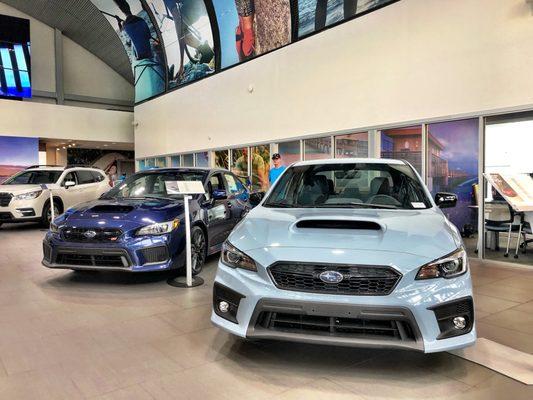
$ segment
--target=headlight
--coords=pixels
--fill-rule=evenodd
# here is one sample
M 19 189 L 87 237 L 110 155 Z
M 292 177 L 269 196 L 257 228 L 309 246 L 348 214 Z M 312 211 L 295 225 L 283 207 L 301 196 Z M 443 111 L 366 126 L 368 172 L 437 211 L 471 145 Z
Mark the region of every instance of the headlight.
M 421 267 L 416 277 L 417 280 L 439 278 L 439 277 L 448 278 L 454 278 L 467 272 L 468 264 L 466 253 L 464 249 L 460 248 L 454 252 L 440 259 L 431 262 Z
M 171 232 L 178 227 L 180 223 L 179 219 L 175 219 L 175 220 L 159 223 L 152 224 L 139 229 L 136 233 L 136 236 L 155 235 L 159 235 L 166 234 Z
M 50 232 L 53 233 L 59 233 L 59 228 L 56 224 L 52 223 L 50 223 Z
M 38 197 L 42 194 L 42 190 L 38 190 L 36 191 L 30 192 L 17 195 L 13 197 L 13 200 L 29 200 L 34 199 Z
M 254 260 L 232 245 L 227 241 L 223 245 L 221 255 L 221 262 L 226 265 L 232 268 L 240 268 L 252 271 L 257 271 L 256 265 Z

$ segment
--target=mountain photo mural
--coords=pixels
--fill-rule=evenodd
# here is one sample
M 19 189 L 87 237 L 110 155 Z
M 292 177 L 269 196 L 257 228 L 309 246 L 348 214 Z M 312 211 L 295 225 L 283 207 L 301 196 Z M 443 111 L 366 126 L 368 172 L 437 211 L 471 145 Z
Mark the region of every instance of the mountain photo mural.
M 29 166 L 37 164 L 39 160 L 38 153 L 39 139 L 37 138 L 18 137 L 4 136 L 0 136 L 0 182 L 4 181 L 9 177 Z

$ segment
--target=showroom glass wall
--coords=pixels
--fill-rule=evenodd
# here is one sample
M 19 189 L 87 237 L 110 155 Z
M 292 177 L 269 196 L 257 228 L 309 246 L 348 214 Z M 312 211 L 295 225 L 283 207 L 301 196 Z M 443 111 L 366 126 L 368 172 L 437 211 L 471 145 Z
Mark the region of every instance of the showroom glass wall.
M 528 155 L 533 144 L 533 115 L 519 116 L 490 117 L 485 123 L 484 118 L 478 117 L 448 121 L 442 121 L 353 132 L 345 132 L 334 135 L 320 135 L 287 141 L 255 144 L 249 147 L 217 149 L 195 154 L 207 154 L 208 165 L 232 170 L 253 190 L 267 190 L 266 181 L 271 163 L 271 154 L 279 153 L 286 166 L 298 161 L 332 158 L 366 157 L 381 158 L 396 158 L 408 160 L 421 175 L 433 196 L 440 191 L 452 192 L 458 195 L 458 207 L 442 210 L 460 230 L 469 255 L 473 257 L 479 256 L 501 261 L 532 264 L 533 249 L 522 253 L 524 245 L 519 248 L 518 260 L 513 257 L 517 242 L 519 247 L 525 239 L 533 239 L 529 225 L 524 224 L 519 243 L 517 238 L 519 224 L 511 224 L 510 257 L 504 257 L 507 245 L 509 224 L 500 226 L 497 235 L 492 232 L 494 219 L 504 223 L 509 219 L 509 208 L 486 183 L 480 186 L 479 179 L 485 167 L 488 172 L 505 167 L 503 160 L 512 160 L 510 167 L 533 175 L 533 163 Z M 154 159 L 138 160 L 138 169 L 154 167 Z M 480 236 L 477 232 L 486 232 Z M 480 219 L 481 213 L 486 217 Z

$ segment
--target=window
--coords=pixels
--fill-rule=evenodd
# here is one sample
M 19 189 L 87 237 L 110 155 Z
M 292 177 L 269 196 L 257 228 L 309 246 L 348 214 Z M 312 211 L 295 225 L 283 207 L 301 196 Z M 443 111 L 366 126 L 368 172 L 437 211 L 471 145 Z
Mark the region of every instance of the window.
M 321 138 L 308 139 L 304 140 L 304 159 L 309 160 L 326 159 L 331 158 L 331 137 L 325 137 Z
M 195 165 L 198 167 L 208 167 L 209 165 L 209 152 L 201 152 L 199 153 L 195 153 Z
M 215 191 L 226 191 L 223 179 L 221 174 L 214 174 L 209 178 L 208 187 L 208 193 L 211 195 Z
M 381 158 L 399 159 L 408 161 L 420 173 L 422 173 L 422 126 L 413 126 L 411 127 L 400 128 L 385 130 L 381 132 Z
M 171 167 L 180 167 L 180 156 L 172 156 L 171 159 Z
M 155 166 L 158 168 L 162 168 L 166 167 L 166 157 L 157 157 L 155 161 Z
M 7 180 L 2 184 L 6 185 L 33 184 L 46 184 L 55 183 L 59 178 L 63 171 L 26 171 L 18 174 Z
M 301 160 L 300 147 L 300 141 L 291 141 L 289 142 L 283 142 L 278 144 L 278 152 L 281 156 L 283 165 L 288 166 L 293 163 Z
M 232 152 L 232 158 L 231 171 L 240 178 L 246 181 L 248 180 L 248 149 L 246 146 L 245 148 L 233 149 Z
M 242 193 L 245 189 L 243 184 L 231 174 L 224 174 L 228 187 L 229 192 L 234 195 Z
M 63 180 L 62 184 L 64 187 L 65 182 L 73 182 L 77 183 L 76 174 L 73 172 L 69 172 L 65 177 Z
M 104 180 L 105 178 L 103 174 L 99 172 L 95 171 L 90 171 L 93 177 L 95 182 L 100 182 Z
M 79 170 L 75 172 L 78 178 L 78 184 L 82 185 L 83 184 L 88 184 L 96 182 L 94 178 L 90 171 L 86 170 Z
M 265 206 L 277 207 L 324 208 L 350 207 L 357 208 L 392 208 L 411 209 L 430 208 L 431 204 L 424 191 L 423 187 L 411 168 L 405 164 L 351 163 L 320 165 L 304 165 L 290 168 L 280 179 L 266 201 Z
M 358 133 L 343 135 L 335 136 L 335 158 L 368 158 L 368 132 Z
M 194 154 L 185 154 L 183 155 L 182 156 L 182 166 L 187 167 L 193 167 L 194 165 Z
M 219 168 L 225 169 L 229 169 L 229 154 L 228 150 L 221 150 L 213 152 L 215 153 L 215 166 Z
M 270 167 L 270 150 L 269 145 L 260 145 L 251 148 L 252 166 L 252 189 L 266 191 L 269 186 L 269 182 L 268 178 Z

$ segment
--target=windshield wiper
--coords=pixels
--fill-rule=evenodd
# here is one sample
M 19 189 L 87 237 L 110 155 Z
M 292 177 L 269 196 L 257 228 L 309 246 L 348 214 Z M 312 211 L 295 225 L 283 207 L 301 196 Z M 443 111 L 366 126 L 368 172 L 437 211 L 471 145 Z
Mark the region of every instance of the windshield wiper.
M 363 208 L 384 209 L 396 209 L 399 207 L 392 205 L 385 205 L 369 203 L 351 202 L 347 203 L 327 204 L 323 204 L 315 207 L 320 208 Z

